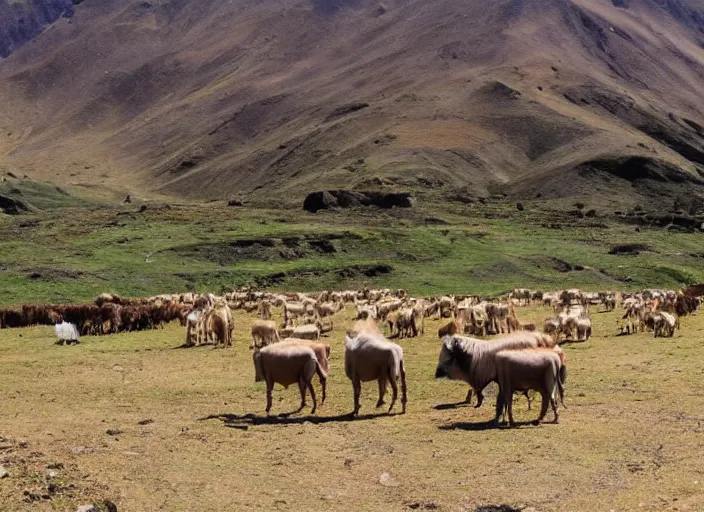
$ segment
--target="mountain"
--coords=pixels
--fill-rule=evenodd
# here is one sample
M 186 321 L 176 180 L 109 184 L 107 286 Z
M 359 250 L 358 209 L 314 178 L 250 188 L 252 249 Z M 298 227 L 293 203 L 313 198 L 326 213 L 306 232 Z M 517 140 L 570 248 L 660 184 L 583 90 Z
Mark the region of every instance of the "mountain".
M 497 193 L 520 199 L 559 199 L 589 195 L 613 202 L 672 202 L 671 198 L 704 196 L 704 0 L 201 0 L 116 1 L 108 0 L 25 2 L 0 1 L 0 37 L 7 57 L 0 61 L 0 168 L 54 182 L 202 199 L 223 199 L 243 194 L 257 202 L 300 203 L 309 191 L 329 189 L 410 190 L 440 198 L 465 200 Z M 23 10 L 29 30 L 17 32 L 5 13 Z

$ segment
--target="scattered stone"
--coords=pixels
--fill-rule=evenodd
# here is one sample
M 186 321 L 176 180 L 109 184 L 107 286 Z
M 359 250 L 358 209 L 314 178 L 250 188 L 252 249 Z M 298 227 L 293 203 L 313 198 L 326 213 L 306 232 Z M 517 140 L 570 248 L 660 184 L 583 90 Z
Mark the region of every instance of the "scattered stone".
M 108 429 L 106 432 L 107 435 L 116 436 L 122 433 L 122 431 L 118 429 Z
M 53 469 L 50 469 L 46 471 L 45 474 L 48 479 L 53 479 L 58 477 L 58 471 L 57 471 Z
M 71 449 L 74 454 L 82 454 L 91 453 L 93 450 L 91 448 L 84 446 L 76 446 Z
M 9 474 L 7 470 L 2 466 L 0 466 L 0 479 L 6 478 L 9 477 Z
M 43 499 L 41 495 L 30 491 L 29 490 L 25 490 L 24 489 L 23 494 L 25 497 L 25 502 L 31 503 L 37 501 L 39 501 Z
M 92 504 L 87 505 L 79 506 L 76 510 L 76 512 L 97 512 L 97 511 L 96 507 Z
M 28 441 L 24 440 L 20 440 L 22 441 L 19 441 L 18 446 L 21 448 L 27 448 L 29 444 Z
M 60 462 L 57 462 L 47 465 L 47 469 L 52 469 L 59 470 L 64 469 L 64 464 Z
M 112 368 L 112 370 L 117 371 L 122 371 L 125 369 L 122 366 L 118 365 L 114 365 Z
M 348 468 L 351 467 L 352 463 L 353 463 L 353 459 L 347 458 L 344 461 L 344 466 Z
M 412 510 L 435 510 L 439 509 L 439 505 L 434 502 L 412 502 L 406 506 Z
M 131 196 L 132 195 L 128 194 L 123 201 L 123 203 L 131 203 L 132 201 Z
M 105 508 L 106 512 L 118 512 L 117 506 L 112 502 L 108 500 L 104 500 L 102 503 L 104 508 Z
M 384 472 L 380 475 L 379 479 L 379 483 L 385 486 L 390 487 L 394 487 L 398 486 L 398 482 L 395 481 L 388 472 Z
M 138 422 L 138 425 L 148 425 L 154 422 L 154 420 L 152 419 L 145 419 Z

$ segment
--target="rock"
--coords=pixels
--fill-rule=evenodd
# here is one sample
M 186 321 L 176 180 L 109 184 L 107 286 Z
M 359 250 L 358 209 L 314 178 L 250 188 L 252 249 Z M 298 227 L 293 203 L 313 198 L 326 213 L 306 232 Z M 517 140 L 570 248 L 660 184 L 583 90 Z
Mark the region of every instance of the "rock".
M 58 477 L 58 471 L 53 469 L 50 469 L 45 472 L 46 477 L 50 479 L 53 479 Z
M 0 212 L 11 215 L 18 215 L 30 211 L 26 204 L 21 201 L 15 199 L 4 195 L 0 195 Z
M 75 454 L 82 454 L 91 453 L 93 450 L 91 448 L 84 446 L 74 446 L 76 447 L 72 447 L 71 451 Z
M 112 502 L 108 500 L 104 500 L 103 503 L 103 507 L 105 508 L 106 512 L 118 512 L 117 506 Z
M 305 198 L 303 208 L 308 211 L 314 213 L 322 209 L 339 208 L 347 208 L 361 206 L 376 206 L 381 208 L 404 207 L 411 207 L 415 204 L 411 193 L 357 192 L 359 191 L 337 190 L 315 192 L 311 193 Z
M 57 462 L 53 463 L 49 463 L 51 464 L 47 465 L 47 469 L 52 469 L 59 470 L 64 469 L 64 464 L 60 462 Z
M 233 199 L 229 201 L 228 202 L 228 206 L 233 207 L 239 207 L 243 206 L 243 202 L 241 200 L 237 199 Z
M 7 470 L 2 466 L 0 466 L 0 479 L 6 478 L 9 477 L 9 474 Z
M 390 487 L 394 487 L 398 486 L 398 482 L 397 482 L 393 479 L 389 473 L 385 472 L 380 475 L 379 479 L 379 483 L 385 486 Z
M 122 433 L 122 431 L 118 429 L 108 429 L 106 432 L 107 435 L 116 436 Z
M 128 194 L 123 201 L 123 203 L 127 203 L 128 204 L 132 202 L 131 196 L 132 195 Z
M 22 441 L 19 441 L 18 446 L 21 448 L 27 448 L 29 444 L 28 441 L 24 440 L 20 440 Z
M 138 422 L 138 425 L 148 425 L 154 422 L 154 420 L 152 419 L 145 419 Z
M 98 512 L 96 507 L 92 504 L 87 505 L 79 506 L 76 510 L 76 512 Z

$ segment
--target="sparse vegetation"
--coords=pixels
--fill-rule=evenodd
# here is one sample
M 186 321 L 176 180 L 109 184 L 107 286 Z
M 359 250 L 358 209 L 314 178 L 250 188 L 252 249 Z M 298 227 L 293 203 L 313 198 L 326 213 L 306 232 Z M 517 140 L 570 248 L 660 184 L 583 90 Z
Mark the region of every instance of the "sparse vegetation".
M 227 207 L 225 203 L 198 205 L 152 203 L 140 213 L 134 205 L 65 208 L 0 219 L 0 285 L 5 291 L 0 300 L 5 305 L 33 302 L 86 302 L 105 290 L 132 297 L 187 290 L 216 291 L 252 284 L 273 288 L 309 290 L 369 285 L 405 287 L 415 294 L 437 294 L 468 291 L 491 296 L 520 285 L 540 288 L 578 286 L 592 289 L 658 286 L 679 287 L 681 278 L 704 281 L 704 273 L 698 257 L 701 235 L 695 232 L 672 232 L 661 227 L 642 225 L 639 233 L 618 217 L 578 218 L 547 203 L 532 203 L 520 212 L 509 200 L 473 204 L 423 203 L 408 209 L 357 208 L 353 211 L 322 211 L 313 215 L 300 210 L 290 211 Z M 650 250 L 629 257 L 626 264 L 620 250 L 608 255 L 609 250 L 624 244 L 646 245 Z M 662 265 L 681 269 L 686 274 L 667 271 Z M 629 283 L 617 278 L 627 273 Z
M 561 512 L 568 510 L 697 510 L 703 507 L 700 476 L 701 366 L 704 326 L 702 315 L 685 318 L 674 339 L 653 339 L 651 333 L 615 338 L 615 322 L 621 311 L 593 315 L 594 332 L 590 342 L 565 347 L 568 368 L 566 403 L 558 425 L 524 426 L 514 430 L 491 428 L 493 387 L 481 409 L 458 404 L 466 397 L 467 385 L 433 379 L 438 352 L 437 321 L 428 322 L 425 337 L 403 340 L 409 389 L 408 414 L 388 416 L 374 409 L 376 386 L 363 387 L 361 417 L 353 422 L 345 415 L 352 410 L 352 390 L 343 368 L 343 337 L 353 310 L 338 315 L 327 340 L 332 346 L 328 399 L 315 416 L 264 417 L 264 385 L 255 382 L 248 336 L 252 318 L 236 313 L 234 349 L 214 350 L 210 347 L 174 350 L 183 342 L 184 330 L 175 323 L 165 329 L 97 338 L 83 337 L 79 346 L 57 347 L 51 327 L 0 331 L 0 365 L 3 369 L 1 442 L 3 463 L 9 475 L 0 485 L 0 511 L 17 512 L 40 510 L 76 510 L 77 505 L 110 501 L 120 510 L 275 510 L 279 508 L 316 511 L 360 510 L 498 510 L 489 505 L 506 504 L 504 509 Z M 293 411 L 299 406 L 296 386 L 274 390 L 274 411 Z M 517 313 L 524 322 L 541 323 L 548 310 L 521 307 Z M 519 422 L 535 418 L 536 410 L 528 411 L 525 398 L 519 397 L 514 408 Z

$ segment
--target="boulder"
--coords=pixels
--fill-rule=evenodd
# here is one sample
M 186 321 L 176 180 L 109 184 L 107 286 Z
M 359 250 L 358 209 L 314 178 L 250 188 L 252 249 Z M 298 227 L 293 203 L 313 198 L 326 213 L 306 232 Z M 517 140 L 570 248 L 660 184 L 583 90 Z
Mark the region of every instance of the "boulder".
M 395 193 L 389 193 L 369 191 L 330 190 L 310 193 L 304 201 L 304 209 L 313 213 L 323 209 L 340 208 L 346 208 L 362 206 L 375 206 L 381 208 L 404 207 L 412 207 L 414 204 L 414 199 L 411 193 L 407 192 Z
M 4 195 L 0 195 L 0 211 L 6 214 L 12 215 L 16 215 L 24 213 L 30 210 L 29 209 L 26 204 L 21 201 L 15 199 Z

